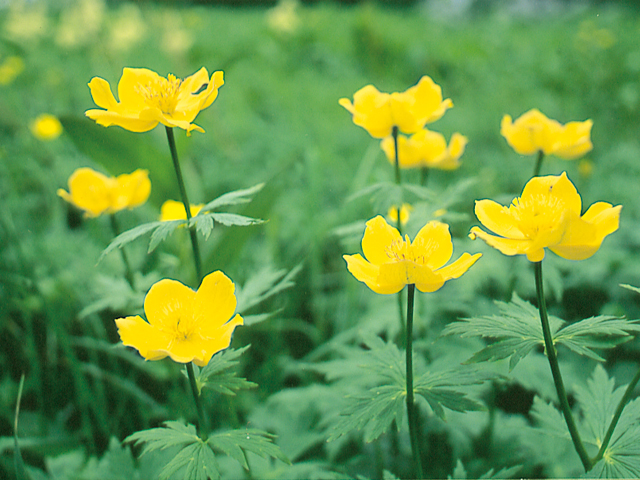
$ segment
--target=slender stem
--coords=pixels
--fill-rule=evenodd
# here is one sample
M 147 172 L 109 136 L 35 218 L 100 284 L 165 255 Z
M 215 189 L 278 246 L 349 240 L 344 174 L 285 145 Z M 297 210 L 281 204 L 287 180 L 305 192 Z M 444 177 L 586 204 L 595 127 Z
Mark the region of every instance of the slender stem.
M 422 167 L 421 170 L 421 185 L 426 187 L 429 176 L 429 168 L 427 167 Z
M 171 127 L 166 127 L 167 136 L 173 162 L 177 177 L 179 187 L 183 204 L 186 212 L 186 216 L 193 250 L 196 273 L 199 284 L 202 280 L 202 265 L 195 225 L 190 225 L 191 215 L 190 204 L 188 198 L 186 189 L 181 170 L 174 137 L 173 130 Z
M 542 262 L 535 262 L 534 266 L 538 305 L 541 320 L 546 351 L 560 405 L 571 437 L 575 448 L 587 473 L 592 468 L 592 464 L 581 439 L 571 411 L 560 370 L 556 352 L 550 328 L 547 311 L 543 288 L 542 267 Z
M 200 436 L 202 440 L 206 441 L 208 436 L 208 428 L 205 415 L 203 406 L 197 386 L 193 365 L 191 362 L 186 364 L 187 373 L 192 394 L 196 405 L 198 417 L 198 428 Z
M 401 186 L 401 179 L 399 163 L 398 135 L 399 131 L 397 126 L 392 126 L 392 134 L 394 145 L 394 153 L 395 159 L 394 163 L 395 179 L 396 185 Z M 406 330 L 403 306 L 404 304 L 402 289 L 398 294 L 397 298 L 399 311 L 401 342 L 404 342 Z M 402 237 L 401 210 L 401 205 L 396 207 L 397 211 L 397 215 L 396 228 Z
M 135 290 L 132 268 L 125 249 L 126 248 L 124 245 L 118 250 L 120 250 L 123 262 L 125 266 L 125 277 L 129 284 L 130 284 L 131 288 Z M 115 239 L 121 232 L 117 219 L 115 218 L 115 214 L 110 215 L 111 226 Z
M 544 152 L 541 150 L 539 150 L 533 174 L 534 177 L 539 175 L 541 168 L 542 162 L 544 158 Z
M 410 439 L 412 450 L 412 454 L 415 472 L 415 478 L 422 480 L 423 476 L 418 436 L 418 424 L 417 411 L 414 399 L 413 374 L 412 349 L 412 336 L 414 307 L 415 289 L 415 284 L 408 285 L 407 309 L 407 324 L 406 347 L 406 383 L 407 397 L 406 399 Z
M 617 407 L 608 429 L 603 439 L 602 444 L 598 453 L 592 460 L 592 465 L 595 465 L 598 461 L 602 459 L 614 432 L 615 428 L 626 405 L 630 401 L 633 391 L 640 380 L 640 369 L 638 371 L 627 388 Z
M 398 139 L 399 130 L 397 126 L 392 126 L 392 134 L 394 145 L 394 151 L 395 159 L 394 164 L 395 178 L 395 182 L 397 185 L 401 185 L 401 180 L 399 160 Z

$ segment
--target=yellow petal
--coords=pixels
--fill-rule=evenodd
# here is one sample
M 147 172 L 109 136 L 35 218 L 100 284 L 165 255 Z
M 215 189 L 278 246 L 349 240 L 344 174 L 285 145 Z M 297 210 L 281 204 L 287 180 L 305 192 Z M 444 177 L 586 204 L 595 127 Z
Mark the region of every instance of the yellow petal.
M 373 264 L 380 265 L 391 261 L 388 252 L 388 248 L 392 243 L 402 239 L 397 229 L 390 226 L 383 217 L 378 215 L 366 223 L 366 227 L 362 242 L 362 248 L 366 259 Z
M 593 148 L 593 145 L 590 138 L 590 134 L 593 123 L 591 119 L 583 122 L 571 122 L 567 123 L 560 134 L 557 139 L 557 143 L 554 147 L 554 154 L 559 157 L 569 160 L 577 158 L 582 156 Z
M 125 208 L 133 208 L 146 202 L 150 194 L 151 184 L 148 175 L 148 171 L 139 169 L 130 174 L 124 174 L 120 175 L 116 178 L 117 186 L 114 190 L 112 198 L 112 205 L 110 210 L 113 212 L 121 210 Z
M 147 106 L 147 102 L 143 92 L 145 88 L 154 91 L 158 84 L 162 84 L 166 80 L 159 76 L 157 73 L 145 68 L 124 68 L 121 78 L 118 84 L 118 95 L 120 103 L 125 110 L 134 111 L 140 111 Z
M 79 208 L 85 211 L 87 215 L 95 217 L 107 211 L 111 205 L 110 194 L 112 179 L 92 169 L 84 167 L 76 170 L 70 177 L 68 181 L 69 189 L 69 193 L 59 189 L 58 193 L 62 198 Z
M 554 176 L 534 177 L 524 187 L 521 198 L 525 201 L 530 198 L 534 201 L 540 202 L 541 197 L 549 200 L 553 204 L 559 200 L 563 203 L 565 209 L 577 215 L 581 213 L 582 204 L 580 196 L 572 182 L 568 178 L 565 171 L 559 176 Z
M 417 234 L 412 244 L 412 247 L 415 258 L 422 257 L 425 264 L 433 270 L 436 270 L 443 266 L 451 258 L 453 251 L 453 246 L 448 225 L 437 221 L 431 221 L 424 226 Z
M 220 271 L 216 271 L 206 276 L 203 280 L 198 290 L 195 295 L 193 306 L 193 312 L 194 318 L 200 328 L 200 335 L 204 338 L 215 338 L 217 330 L 230 319 L 235 312 L 237 304 L 236 298 L 234 293 L 235 289 L 234 283 L 225 275 Z
M 212 356 L 216 353 L 229 347 L 232 335 L 236 327 L 244 324 L 243 319 L 240 315 L 236 315 L 225 324 L 219 327 L 214 337 L 206 340 L 202 340 L 202 350 L 203 354 L 195 358 L 194 361 L 198 366 L 203 366 L 209 363 Z
M 542 149 L 542 145 L 544 140 L 544 131 L 547 125 L 548 118 L 536 109 L 532 109 L 521 116 L 514 123 L 509 115 L 504 116 L 501 123 L 501 135 L 505 137 L 510 146 L 518 153 L 522 155 L 531 155 Z
M 451 264 L 437 270 L 437 273 L 441 275 L 445 281 L 458 278 L 466 272 L 482 255 L 481 253 L 471 255 L 468 253 L 463 253 L 460 258 Z
M 510 212 L 509 208 L 503 206 L 492 200 L 485 199 L 476 201 L 475 206 L 475 213 L 478 219 L 486 228 L 503 237 L 515 239 L 524 239 L 525 237 L 522 232 L 518 229 L 518 223 L 516 219 Z
M 171 341 L 171 338 L 158 329 L 153 327 L 139 316 L 116 319 L 115 320 L 120 338 L 124 345 L 136 348 L 142 357 L 148 360 L 158 360 L 167 357 L 166 350 Z
M 354 255 L 342 255 L 347 264 L 348 271 L 359 281 L 363 282 L 370 288 L 375 291 L 374 288 L 376 288 L 380 271 L 380 267 L 378 265 L 374 265 L 366 261 L 361 255 L 358 254 Z
M 473 227 L 470 233 L 470 237 L 473 239 L 479 238 L 486 242 L 490 246 L 497 249 L 504 254 L 510 256 L 529 253 L 530 240 L 524 239 L 515 239 L 498 237 L 487 233 L 477 227 Z M 538 256 L 540 252 L 533 252 L 533 256 Z M 542 254 L 544 257 L 544 250 L 542 250 Z
M 118 104 L 114 97 L 109 84 L 106 80 L 95 76 L 88 85 L 90 89 L 92 97 L 95 103 L 100 107 L 108 110 L 117 108 Z
M 174 330 L 181 320 L 193 319 L 193 303 L 196 293 L 188 287 L 177 281 L 169 279 L 162 279 L 151 287 L 144 300 L 144 310 L 149 324 L 157 328 Z
M 121 114 L 116 112 L 93 109 L 85 112 L 85 115 L 93 120 L 98 124 L 107 127 L 115 125 L 130 131 L 139 133 L 149 131 L 156 127 L 160 123 L 156 120 L 140 119 L 138 114 L 132 116 L 129 114 Z

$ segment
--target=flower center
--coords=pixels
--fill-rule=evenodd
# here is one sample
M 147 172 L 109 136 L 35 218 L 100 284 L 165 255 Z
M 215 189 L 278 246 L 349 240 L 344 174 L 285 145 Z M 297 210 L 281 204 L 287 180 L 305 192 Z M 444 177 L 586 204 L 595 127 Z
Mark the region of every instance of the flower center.
M 178 95 L 181 88 L 182 80 L 169 73 L 168 78 L 161 78 L 153 82 L 150 82 L 145 85 L 138 85 L 137 90 L 146 100 L 149 105 L 159 108 L 165 114 L 171 114 L 175 111 L 178 101 Z
M 517 221 L 518 228 L 526 237 L 531 239 L 535 238 L 543 231 L 548 232 L 556 230 L 564 229 L 564 221 L 566 208 L 565 203 L 559 197 L 551 195 L 551 189 L 548 195 L 544 194 L 539 194 L 524 198 L 515 198 L 509 209 L 511 214 Z
M 194 322 L 188 320 L 181 317 L 180 316 L 177 320 L 174 333 L 176 341 L 187 341 L 192 336 L 194 329 Z
M 390 245 L 386 247 L 385 252 L 390 260 L 393 262 L 409 261 L 418 264 L 422 265 L 426 264 L 432 250 L 431 245 L 427 244 L 421 239 L 417 240 L 413 246 L 407 234 L 404 239 L 397 239 Z

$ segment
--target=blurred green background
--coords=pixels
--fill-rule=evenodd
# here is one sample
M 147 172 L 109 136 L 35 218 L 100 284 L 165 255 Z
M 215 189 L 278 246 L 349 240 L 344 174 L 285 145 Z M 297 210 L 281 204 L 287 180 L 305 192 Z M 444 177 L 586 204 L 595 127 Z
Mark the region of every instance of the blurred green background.
M 623 205 L 621 227 L 588 262 L 570 262 L 550 256 L 546 262 L 550 309 L 569 322 L 602 312 L 639 318 L 640 298 L 618 284 L 640 285 L 638 180 L 640 171 L 640 11 L 630 2 L 445 1 L 335 2 L 219 2 L 106 2 L 102 0 L 0 1 L 0 420 L 0 477 L 12 478 L 13 419 L 18 380 L 26 375 L 20 422 L 24 459 L 46 478 L 89 478 L 88 459 L 103 458 L 111 442 L 170 418 L 193 419 L 176 366 L 167 361 L 143 363 L 134 352 L 112 346 L 119 342 L 112 319 L 140 312 L 145 292 L 154 281 L 167 277 L 193 282 L 186 232 L 178 232 L 149 256 L 145 238 L 128 245 L 141 288 L 132 292 L 123 280 L 121 258 L 113 252 L 97 265 L 100 253 L 112 241 L 107 218 L 87 219 L 55 195 L 76 168 L 87 165 L 112 175 L 149 169 L 153 195 L 144 207 L 118 215 L 125 228 L 157 219 L 162 201 L 179 197 L 162 128 L 141 135 L 94 125 L 83 113 L 94 106 L 87 84 L 95 75 L 108 80 L 114 90 L 124 66 L 149 68 L 163 75 L 186 77 L 201 67 L 224 71 L 225 82 L 215 103 L 196 118 L 206 134 L 175 132 L 192 202 L 201 204 L 225 192 L 267 182 L 264 190 L 241 213 L 269 220 L 265 224 L 242 229 L 218 227 L 204 246 L 207 271 L 222 269 L 241 287 L 253 279 L 282 275 L 300 264 L 294 285 L 248 313 L 274 312 L 268 320 L 236 330 L 234 346 L 252 345 L 240 373 L 261 387 L 239 395 L 233 409 L 226 399 L 209 401 L 218 427 L 252 425 L 278 433 L 283 450 L 301 467 L 278 475 L 283 479 L 377 474 L 370 457 L 399 448 L 392 436 L 376 447 L 351 440 L 326 445 L 322 421 L 332 402 L 313 389 L 327 380 L 302 368 L 305 363 L 331 359 L 336 337 L 362 329 L 390 338 L 397 334 L 395 300 L 374 294 L 347 273 L 342 255 L 358 252 L 365 220 L 386 212 L 387 203 L 353 195 L 374 183 L 393 181 L 393 171 L 377 144 L 337 103 L 369 83 L 384 91 L 404 91 L 428 74 L 455 105 L 433 128 L 446 136 L 458 131 L 470 139 L 459 170 L 430 173 L 429 184 L 435 195 L 423 213 L 412 218 L 407 230 L 413 235 L 439 208 L 446 207 L 456 251 L 484 252 L 484 258 L 464 277 L 436 294 L 420 296 L 421 312 L 416 326 L 425 357 L 448 351 L 465 361 L 479 344 L 436 338 L 443 325 L 459 317 L 492 312 L 492 300 L 510 300 L 513 290 L 526 300 L 534 298 L 533 275 L 523 258 L 506 258 L 465 236 L 475 222 L 473 201 L 485 197 L 508 204 L 530 177 L 535 159 L 517 156 L 498 133 L 503 114 L 516 117 L 534 107 L 560 122 L 593 119 L 593 151 L 572 162 L 547 157 L 542 174 L 568 173 L 587 206 L 599 200 Z M 487 413 L 427 427 L 432 476 L 447 477 L 461 457 L 473 477 L 493 468 L 524 464 L 523 476 L 572 476 L 574 464 L 557 466 L 516 433 L 508 448 L 480 448 Z M 520 404 L 513 390 L 496 404 L 505 425 L 526 420 L 533 392 L 543 396 L 532 376 L 549 374 L 544 364 L 519 373 L 515 385 L 525 393 Z M 624 384 L 640 358 L 637 342 L 629 342 L 608 357 L 606 367 Z M 60 137 L 46 142 L 33 136 L 29 125 L 42 112 L 58 116 L 65 130 Z M 570 365 L 581 379 L 591 371 L 580 358 Z M 388 459 L 385 467 L 401 475 L 403 467 Z M 279 470 L 262 465 L 263 473 L 277 479 Z M 502 398 L 498 389 L 486 398 Z

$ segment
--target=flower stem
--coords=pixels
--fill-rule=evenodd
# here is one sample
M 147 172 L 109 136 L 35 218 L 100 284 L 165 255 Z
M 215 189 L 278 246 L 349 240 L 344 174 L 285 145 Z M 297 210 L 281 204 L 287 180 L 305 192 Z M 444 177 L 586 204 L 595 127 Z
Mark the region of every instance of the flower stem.
M 399 163 L 398 136 L 399 131 L 397 126 L 392 126 L 392 134 L 394 145 L 394 153 L 395 159 L 394 163 L 395 177 L 395 181 L 396 185 L 401 186 L 401 179 Z M 406 330 L 403 306 L 404 302 L 403 300 L 402 289 L 398 294 L 397 298 L 398 304 L 400 324 L 400 338 L 402 339 L 407 338 L 405 334 Z M 401 202 L 399 204 L 396 208 L 397 212 L 397 217 L 396 228 L 402 237 L 401 211 Z
M 429 168 L 427 167 L 422 167 L 420 172 L 421 184 L 421 185 L 426 187 L 428 181 L 429 175 Z
M 173 130 L 171 127 L 166 127 L 167 136 L 173 162 L 177 177 L 179 187 L 183 204 L 186 212 L 186 216 L 193 250 L 196 274 L 198 279 L 199 284 L 202 280 L 202 263 L 197 238 L 195 225 L 190 225 L 191 215 L 190 204 L 188 198 L 186 189 L 181 170 L 174 137 Z
M 592 460 L 592 466 L 602 459 L 611 439 L 616 426 L 627 403 L 630 401 L 633 391 L 640 380 L 640 369 L 638 371 L 627 388 L 617 407 L 607 431 L 603 439 L 602 444 L 596 456 Z
M 407 396 L 406 400 L 410 439 L 413 461 L 415 472 L 415 478 L 422 480 L 423 476 L 418 436 L 418 414 L 414 399 L 413 374 L 412 349 L 412 336 L 414 307 L 415 289 L 415 284 L 408 284 L 407 311 L 406 358 L 406 384 Z
M 186 366 L 191 391 L 196 405 L 198 417 L 198 429 L 201 440 L 206 441 L 208 437 L 208 428 L 203 406 L 197 386 L 193 365 L 190 361 Z
M 118 250 L 120 250 L 123 262 L 125 266 L 125 277 L 131 287 L 131 288 L 135 290 L 132 269 L 124 245 Z M 115 238 L 121 233 L 115 214 L 110 215 L 111 227 Z
M 541 168 L 542 162 L 544 158 L 544 152 L 541 150 L 539 150 L 536 162 L 534 169 L 533 176 L 535 177 L 539 175 Z
M 551 333 L 544 294 L 543 288 L 542 267 L 542 262 L 535 262 L 534 266 L 538 305 L 542 326 L 546 352 L 560 404 L 572 441 L 586 472 L 588 472 L 593 466 L 580 437 L 578 430 L 571 411 L 560 370 L 556 352 Z

